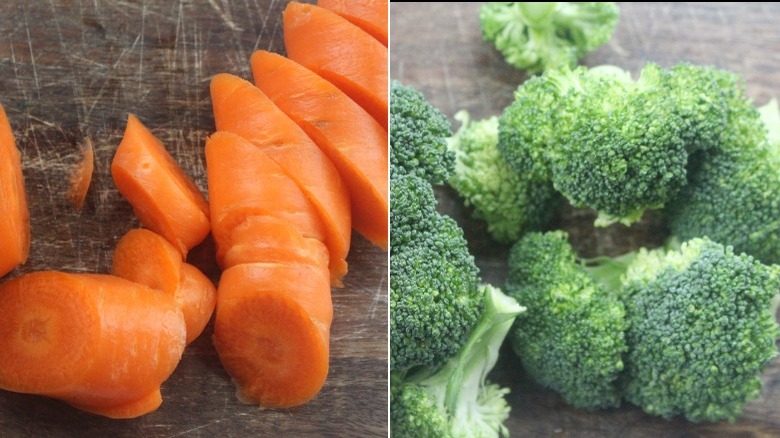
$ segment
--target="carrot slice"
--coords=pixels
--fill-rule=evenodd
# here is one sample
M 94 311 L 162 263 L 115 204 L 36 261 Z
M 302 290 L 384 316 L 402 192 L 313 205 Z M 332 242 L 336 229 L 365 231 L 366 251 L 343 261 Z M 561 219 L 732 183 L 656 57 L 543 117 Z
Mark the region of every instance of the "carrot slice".
M 55 397 L 87 411 L 116 418 L 131 418 L 153 411 L 161 402 L 159 392 L 160 384 L 168 378 L 181 358 L 185 343 L 185 326 L 183 317 L 170 296 L 118 277 L 103 275 L 82 275 L 45 271 L 18 277 L 0 286 L 0 347 L 4 353 L 0 357 L 0 387 L 7 390 Z
M 187 330 L 186 344 L 188 345 L 202 333 L 210 319 L 216 304 L 216 289 L 211 280 L 207 277 L 196 267 L 185 262 L 182 266 L 182 276 L 179 287 L 175 294 L 175 300 L 184 317 Z
M 387 130 L 388 98 L 388 74 L 387 70 L 388 54 L 387 48 L 364 31 L 340 16 L 326 9 L 313 5 L 290 2 L 283 13 L 284 37 L 285 46 L 289 57 L 318 74 L 335 85 L 366 110 Z
M 87 137 L 85 144 L 81 149 L 82 155 L 81 160 L 71 173 L 69 182 L 70 186 L 66 196 L 76 210 L 80 211 L 83 206 L 91 181 L 94 168 L 94 148 L 91 138 Z
M 332 316 L 332 304 L 326 271 L 308 266 L 257 263 L 238 265 L 223 272 L 219 287 L 214 338 L 214 343 L 224 367 L 237 384 L 239 399 L 266 407 L 285 408 L 303 404 L 315 396 L 322 387 L 328 372 L 329 333 Z
M 327 157 L 306 134 L 256 87 L 243 79 L 227 74 L 219 74 L 211 80 L 212 102 L 217 129 L 232 132 L 245 138 L 268 155 L 300 188 L 315 208 L 325 228 L 325 243 L 329 250 L 331 276 L 333 285 L 341 285 L 340 280 L 347 271 L 346 257 L 349 250 L 351 235 L 351 215 L 348 191 L 337 170 Z M 254 173 L 251 178 L 259 178 Z M 234 180 L 237 172 L 233 171 Z
M 388 0 L 317 0 L 317 6 L 324 8 L 336 13 L 362 29 L 378 40 L 387 48 L 388 42 Z
M 388 149 L 387 133 L 368 113 L 329 82 L 302 66 L 280 55 L 264 51 L 257 51 L 252 55 L 251 62 L 255 83 L 275 104 L 303 129 L 306 133 L 327 155 L 339 171 L 350 192 L 353 227 L 375 244 L 386 250 L 388 243 Z
M 120 192 L 130 203 L 144 225 L 167 239 L 177 247 L 181 254 L 185 256 L 190 249 L 205 239 L 210 229 L 208 204 L 194 183 L 175 162 L 163 145 L 135 116 L 131 114 L 122 140 L 113 159 L 111 170 L 113 178 Z
M 26 262 L 28 256 L 30 244 L 30 221 L 21 166 L 20 154 L 17 148 L 10 124 L 3 108 L 0 104 L 0 243 L 0 276 L 7 274 L 18 265 Z

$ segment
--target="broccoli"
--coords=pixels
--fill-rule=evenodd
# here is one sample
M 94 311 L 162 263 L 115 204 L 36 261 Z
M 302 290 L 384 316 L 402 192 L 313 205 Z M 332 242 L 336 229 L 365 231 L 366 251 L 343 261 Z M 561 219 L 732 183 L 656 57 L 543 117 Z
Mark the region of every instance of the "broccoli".
M 558 392 L 568 403 L 581 408 L 593 409 L 619 406 L 621 396 L 618 379 L 623 367 L 622 357 L 627 349 L 624 339 L 625 322 L 623 304 L 614 286 L 620 282 L 609 275 L 608 264 L 589 272 L 585 266 L 578 262 L 564 231 L 544 233 L 529 233 L 512 248 L 509 259 L 509 275 L 505 288 L 506 292 L 527 307 L 528 312 L 518 317 L 510 340 L 527 373 L 541 384 Z M 604 278 L 604 282 L 598 281 L 593 277 Z
M 474 217 L 487 221 L 488 231 L 495 240 L 505 243 L 512 243 L 519 239 L 525 232 L 540 229 L 549 219 L 558 196 L 549 182 L 531 180 L 518 175 L 510 169 L 496 147 L 498 139 L 498 118 L 494 117 L 474 122 L 470 121 L 468 112 L 460 111 L 454 117 L 462 123 L 456 134 L 448 140 L 449 149 L 455 152 L 456 160 L 455 171 L 448 182 L 465 200 L 466 205 L 474 206 Z
M 448 119 L 436 108 L 427 102 L 422 94 L 410 86 L 405 86 L 394 80 L 391 85 L 390 108 L 390 165 L 391 173 L 412 173 L 434 184 L 442 184 L 448 179 L 454 167 L 454 154 L 447 150 L 446 138 L 452 135 Z
M 589 52 L 608 41 L 611 37 L 618 19 L 619 9 L 614 2 L 554 2 L 542 3 L 520 2 L 500 3 L 486 3 L 479 12 L 483 36 L 485 40 L 494 44 L 510 65 L 534 74 L 549 68 L 563 65 L 574 67 L 579 59 Z
M 500 289 L 487 285 L 479 288 L 484 296 L 485 307 L 476 326 L 471 332 L 464 347 L 440 369 L 424 367 L 406 375 L 398 372 L 391 373 L 390 427 L 392 437 L 486 437 L 508 436 L 508 431 L 503 424 L 509 415 L 510 408 L 505 399 L 508 389 L 486 381 L 486 377 L 497 361 L 500 346 L 511 327 L 516 316 L 525 310 L 513 299 L 503 294 Z
M 629 348 L 626 358 L 625 398 L 650 413 L 668 418 L 681 414 L 693 421 L 733 420 L 740 414 L 745 403 L 759 395 L 761 384 L 759 374 L 776 352 L 775 340 L 779 333 L 771 304 L 780 286 L 777 267 L 766 267 L 745 254 L 737 255 L 732 249 L 707 239 L 694 239 L 682 244 L 679 250 L 640 250 L 624 276 L 627 327 L 626 338 Z

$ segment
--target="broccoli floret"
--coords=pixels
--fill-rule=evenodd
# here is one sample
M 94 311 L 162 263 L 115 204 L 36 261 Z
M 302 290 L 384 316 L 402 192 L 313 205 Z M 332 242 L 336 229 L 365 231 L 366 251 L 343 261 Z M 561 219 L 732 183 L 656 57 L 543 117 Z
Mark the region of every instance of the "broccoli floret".
M 619 9 L 614 2 L 554 2 L 542 3 L 520 2 L 500 3 L 486 3 L 479 12 L 483 36 L 486 41 L 492 42 L 503 55 L 507 63 L 531 73 L 538 73 L 548 68 L 564 65 L 572 67 L 587 53 L 608 41 L 611 37 L 618 19 Z
M 391 85 L 390 108 L 390 165 L 391 173 L 412 173 L 434 184 L 442 184 L 448 179 L 454 168 L 454 154 L 447 150 L 446 138 L 452 135 L 449 122 L 439 110 L 426 101 L 423 95 L 412 87 L 403 85 L 397 81 L 393 81 Z
M 499 349 L 512 325 L 516 316 L 525 310 L 513 299 L 503 294 L 500 289 L 483 285 L 480 290 L 484 298 L 485 306 L 478 323 L 468 336 L 468 341 L 458 353 L 439 369 L 427 367 L 416 369 L 410 374 L 392 373 L 391 378 L 390 424 L 392 437 L 454 437 L 482 438 L 508 436 L 508 431 L 503 424 L 509 415 L 510 408 L 505 399 L 509 389 L 487 382 L 486 377 L 497 361 Z
M 622 358 L 627 348 L 624 339 L 625 322 L 623 305 L 617 292 L 609 284 L 620 283 L 615 281 L 597 282 L 592 276 L 611 278 L 605 268 L 591 275 L 584 266 L 578 262 L 564 231 L 528 234 L 511 249 L 509 260 L 509 275 L 505 289 L 508 294 L 524 304 L 529 311 L 518 317 L 511 338 L 514 349 L 528 374 L 541 384 L 560 393 L 567 402 L 575 406 L 590 409 L 618 406 L 622 396 L 617 381 L 623 367 Z
M 507 243 L 516 242 L 525 232 L 539 229 L 549 220 L 558 196 L 549 182 L 541 182 L 522 177 L 511 170 L 497 149 L 498 133 L 498 117 L 493 117 L 479 121 L 471 121 L 468 112 L 460 111 L 454 117 L 462 123 L 456 134 L 448 140 L 449 149 L 455 152 L 456 160 L 455 171 L 448 183 L 465 199 L 465 205 L 474 207 L 474 217 L 486 221 L 489 233 L 497 241 Z
M 390 331 L 391 369 L 406 369 L 417 365 L 438 366 L 459 351 L 465 342 L 467 335 L 476 323 L 483 306 L 482 295 L 478 288 L 478 270 L 469 252 L 462 231 L 454 220 L 438 213 L 431 185 L 419 177 L 409 174 L 395 175 L 391 175 L 391 194 L 390 223 L 391 227 L 390 258 Z
M 641 250 L 629 267 L 624 279 L 625 285 L 628 354 L 626 358 L 626 399 L 652 414 L 668 418 L 681 414 L 693 421 L 733 420 L 740 414 L 745 403 L 759 395 L 761 384 L 759 374 L 776 352 L 775 340 L 779 333 L 770 305 L 780 286 L 777 269 L 764 266 L 749 256 L 735 254 L 732 249 L 706 239 L 694 239 L 683 244 L 679 250 Z

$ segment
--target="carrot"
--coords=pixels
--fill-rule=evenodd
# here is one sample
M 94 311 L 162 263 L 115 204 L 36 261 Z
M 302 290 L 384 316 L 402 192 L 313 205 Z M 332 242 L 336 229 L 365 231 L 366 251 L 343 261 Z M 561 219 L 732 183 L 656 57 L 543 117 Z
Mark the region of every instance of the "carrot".
M 317 6 L 324 8 L 336 13 L 362 29 L 378 40 L 387 48 L 388 42 L 388 0 L 317 0 Z
M 388 153 L 387 133 L 371 116 L 334 86 L 306 68 L 282 56 L 264 51 L 258 51 L 253 54 L 251 61 L 255 83 L 276 105 L 299 125 L 306 133 L 327 155 L 339 171 L 349 190 L 351 201 L 353 227 L 375 244 L 386 250 L 388 243 Z
M 173 297 L 184 317 L 187 333 L 186 344 L 190 343 L 200 335 L 211 317 L 216 303 L 216 290 L 212 282 L 195 267 L 182 261 L 182 256 L 174 246 L 163 237 L 151 231 L 143 229 L 136 229 L 130 231 L 121 238 L 114 252 L 111 273 L 117 276 L 163 292 Z
M 85 200 L 91 181 L 94 168 L 94 149 L 91 138 L 87 137 L 85 144 L 81 149 L 82 155 L 81 160 L 71 173 L 69 182 L 70 186 L 69 190 L 66 195 L 68 199 L 76 210 L 80 211 Z
M 239 398 L 244 401 L 259 404 L 264 407 L 285 408 L 303 404 L 315 396 L 323 385 L 328 372 L 329 334 L 332 317 L 332 308 L 327 272 L 307 265 L 264 263 L 238 265 L 223 272 L 219 286 L 214 337 L 214 343 L 223 365 L 237 385 Z
M 44 271 L 21 276 L 0 285 L 0 357 L 0 388 L 11 391 L 44 395 L 60 399 L 80 409 L 115 418 L 132 418 L 155 410 L 161 403 L 160 386 L 171 374 L 181 358 L 185 344 L 185 326 L 183 316 L 169 296 L 121 278 L 105 275 L 69 274 L 51 271 Z
M 387 130 L 388 96 L 387 48 L 364 31 L 338 15 L 326 9 L 312 5 L 290 2 L 283 13 L 284 41 L 289 58 L 308 68 L 335 85 L 366 110 Z
M 341 285 L 341 279 L 347 270 L 346 256 L 349 250 L 351 235 L 351 215 L 348 191 L 337 170 L 327 157 L 306 134 L 256 87 L 243 79 L 227 74 L 218 74 L 211 80 L 211 95 L 217 130 L 232 132 L 245 138 L 268 155 L 298 186 L 314 206 L 325 228 L 325 243 L 329 250 L 331 277 L 333 285 Z
M 122 140 L 113 159 L 111 171 L 114 180 L 120 192 L 130 203 L 144 225 L 169 240 L 184 255 L 208 235 L 210 228 L 208 204 L 194 183 L 175 162 L 161 143 L 135 116 L 131 114 Z
M 26 262 L 28 256 L 30 243 L 30 221 L 21 166 L 20 154 L 17 148 L 10 124 L 3 108 L 0 104 L 0 276 L 7 274 L 18 265 Z

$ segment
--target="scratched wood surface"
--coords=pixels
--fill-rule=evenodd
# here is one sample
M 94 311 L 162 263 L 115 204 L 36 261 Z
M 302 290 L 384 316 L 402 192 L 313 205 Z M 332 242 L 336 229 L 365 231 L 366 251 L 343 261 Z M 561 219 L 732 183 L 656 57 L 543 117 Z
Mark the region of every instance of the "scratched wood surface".
M 612 41 L 583 59 L 586 65 L 613 64 L 636 71 L 650 60 L 667 67 L 684 60 L 700 64 L 716 65 L 740 73 L 747 81 L 747 92 L 759 105 L 780 94 L 780 31 L 777 25 L 780 9 L 779 4 L 655 4 L 621 3 L 621 17 Z M 478 4 L 458 3 L 407 4 L 391 2 L 391 77 L 418 88 L 455 123 L 452 117 L 460 108 L 468 109 L 474 119 L 499 114 L 512 100 L 512 91 L 527 77 L 506 64 L 498 52 L 482 40 L 479 28 Z M 680 419 L 668 421 L 645 414 L 638 408 L 628 405 L 608 411 L 590 413 L 567 406 L 560 397 L 530 381 L 509 349 L 505 349 L 492 378 L 511 389 L 512 415 L 508 423 L 512 436 L 601 437 L 780 436 L 780 357 L 773 360 L 765 372 L 761 398 L 748 403 L 743 416 L 735 423 L 692 424 Z M 613 226 L 606 229 L 593 229 L 594 214 L 564 206 L 549 227 L 568 230 L 576 250 L 583 256 L 616 255 L 643 245 L 658 246 L 668 234 L 657 215 L 651 215 L 633 227 Z M 507 249 L 490 241 L 482 224 L 474 220 L 452 190 L 439 190 L 440 209 L 456 218 L 464 228 L 485 280 L 501 284 L 505 279 Z
M 262 49 L 283 53 L 281 14 L 286 2 L 271 0 L 179 0 L 103 1 L 69 0 L 31 1 L 4 0 L 0 9 L 0 102 L 5 106 L 22 155 L 32 222 L 32 245 L 29 261 L 5 278 L 48 268 L 73 272 L 107 272 L 117 239 L 139 223 L 128 203 L 122 199 L 109 176 L 110 163 L 123 132 L 128 112 L 135 113 L 162 141 L 205 193 L 206 181 L 203 148 L 207 136 L 214 131 L 208 86 L 211 76 L 226 71 L 251 80 L 248 60 L 253 50 Z M 322 392 L 311 403 L 295 409 L 272 411 L 237 403 L 229 376 L 223 371 L 211 342 L 212 322 L 201 337 L 188 347 L 178 368 L 162 388 L 163 402 L 160 410 L 135 420 L 115 421 L 83 413 L 58 401 L 0 391 L 0 436 L 137 436 L 160 437 L 185 436 L 387 436 L 387 256 L 355 233 L 344 289 L 333 289 L 335 319 L 332 327 L 330 374 Z M 65 199 L 68 173 L 86 136 L 92 137 L 96 149 L 95 176 L 82 213 L 75 212 Z M 213 260 L 214 246 L 210 239 L 192 251 L 189 259 L 217 282 L 220 273 Z

